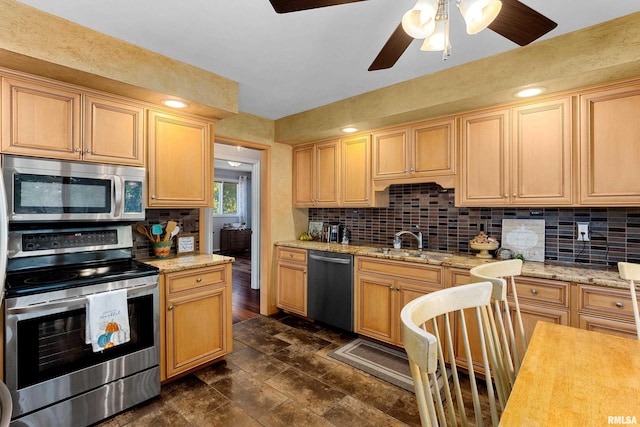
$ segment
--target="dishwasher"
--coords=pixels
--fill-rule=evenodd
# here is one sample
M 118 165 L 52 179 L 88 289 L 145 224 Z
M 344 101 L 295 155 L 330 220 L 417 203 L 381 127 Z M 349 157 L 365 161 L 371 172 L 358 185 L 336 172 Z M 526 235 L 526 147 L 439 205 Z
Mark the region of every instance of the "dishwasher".
M 307 313 L 308 317 L 323 323 L 348 331 L 353 333 L 353 295 L 354 291 L 353 280 L 353 255 L 314 250 L 309 250 L 308 270 Z

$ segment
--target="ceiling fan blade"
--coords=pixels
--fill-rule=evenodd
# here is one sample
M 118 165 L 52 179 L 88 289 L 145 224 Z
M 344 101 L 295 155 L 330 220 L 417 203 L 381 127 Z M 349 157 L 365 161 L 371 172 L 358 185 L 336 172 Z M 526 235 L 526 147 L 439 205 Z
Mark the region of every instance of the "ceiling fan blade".
M 274 9 L 278 13 L 286 13 L 330 6 L 352 3 L 365 0 L 269 0 Z
M 555 28 L 558 24 L 522 3 L 516 0 L 502 0 L 502 9 L 497 17 L 488 27 L 488 28 L 521 46 L 527 45 Z
M 391 68 L 405 51 L 414 39 L 405 32 L 400 23 L 387 41 L 368 69 L 368 71 L 372 71 Z

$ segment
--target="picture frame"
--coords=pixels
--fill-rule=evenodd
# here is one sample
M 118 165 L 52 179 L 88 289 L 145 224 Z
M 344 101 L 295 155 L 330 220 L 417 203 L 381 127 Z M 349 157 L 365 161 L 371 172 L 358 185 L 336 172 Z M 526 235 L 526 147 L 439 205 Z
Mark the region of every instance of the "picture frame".
M 195 236 L 182 236 L 177 238 L 176 250 L 178 254 L 182 255 L 185 254 L 190 254 L 195 252 Z
M 323 222 L 315 221 L 310 221 L 309 224 L 308 229 L 308 233 L 312 236 L 314 240 L 321 240 L 322 236 L 323 224 Z

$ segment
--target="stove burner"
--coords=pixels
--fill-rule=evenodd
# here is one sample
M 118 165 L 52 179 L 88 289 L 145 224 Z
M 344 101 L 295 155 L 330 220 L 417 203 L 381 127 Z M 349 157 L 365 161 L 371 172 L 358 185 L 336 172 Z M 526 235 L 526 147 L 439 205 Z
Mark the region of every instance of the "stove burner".
M 25 284 L 39 285 L 44 284 L 56 283 L 74 279 L 79 275 L 71 272 L 52 272 L 45 276 L 41 276 L 31 277 L 24 280 Z

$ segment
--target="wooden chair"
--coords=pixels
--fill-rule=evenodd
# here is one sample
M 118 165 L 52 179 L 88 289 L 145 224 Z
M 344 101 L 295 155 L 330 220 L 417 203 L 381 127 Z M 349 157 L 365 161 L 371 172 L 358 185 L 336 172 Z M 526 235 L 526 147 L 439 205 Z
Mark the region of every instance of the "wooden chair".
M 520 276 L 522 268 L 522 260 L 514 259 L 483 264 L 470 269 L 471 283 L 490 281 L 493 286 L 492 299 L 495 319 L 496 319 L 502 353 L 505 358 L 504 362 L 506 367 L 507 377 L 504 383 L 502 378 L 497 379 L 500 393 L 499 397 L 505 401 L 509 395 L 520 367 L 522 358 L 527 347 L 525 333 L 515 283 L 514 276 Z M 521 355 L 518 349 L 512 317 L 506 295 L 508 285 L 506 277 L 508 279 L 514 300 L 516 324 L 523 354 Z
M 630 290 L 634 315 L 635 319 L 637 335 L 640 341 L 640 317 L 635 287 L 635 281 L 640 281 L 640 264 L 631 263 L 625 262 L 619 262 L 618 265 L 619 273 L 621 278 L 629 281 L 630 285 Z
M 487 396 L 492 424 L 497 427 L 499 420 L 499 415 L 504 409 L 504 404 L 496 401 L 492 375 L 504 375 L 505 368 L 501 362 L 502 358 L 497 347 L 495 323 L 491 319 L 493 315 L 491 308 L 491 295 L 493 287 L 490 282 L 483 282 L 443 289 L 420 297 L 408 303 L 401 311 L 402 329 L 402 338 L 408 357 L 422 424 L 424 426 L 468 425 L 458 370 L 454 354 L 455 338 L 452 322 L 456 319 L 459 324 L 458 330 L 462 338 L 467 366 L 475 424 L 483 426 L 483 416 L 476 377 L 469 342 L 469 336 L 475 334 L 480 338 Z M 443 379 L 447 379 L 445 360 L 450 364 L 452 380 L 441 380 L 442 393 L 438 384 L 437 370 L 442 374 Z M 467 326 L 477 322 L 466 322 L 470 309 L 478 323 L 476 329 Z

